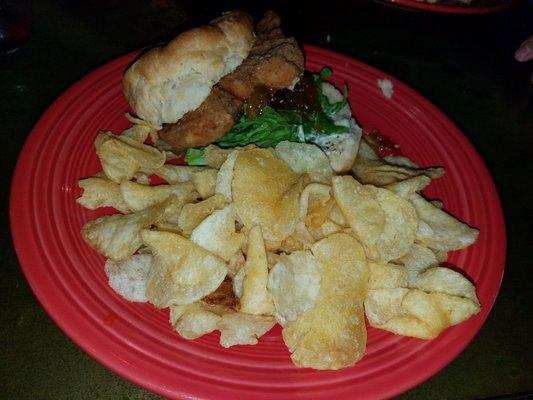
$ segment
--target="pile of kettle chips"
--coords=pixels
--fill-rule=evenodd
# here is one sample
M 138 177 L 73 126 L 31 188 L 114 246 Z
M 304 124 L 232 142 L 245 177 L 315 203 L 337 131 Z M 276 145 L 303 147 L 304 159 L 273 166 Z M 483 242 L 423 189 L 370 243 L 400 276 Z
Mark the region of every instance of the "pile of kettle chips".
M 271 149 L 252 146 L 224 150 L 210 144 L 205 150 L 207 167 L 166 164 L 170 155 L 144 142 L 149 138 L 154 141 L 154 132 L 137 119 L 133 126 L 120 135 L 102 132 L 97 135 L 95 147 L 102 166 L 102 173 L 78 181 L 84 192 L 77 202 L 85 208 L 114 207 L 118 212 L 85 223 L 81 233 L 87 244 L 107 258 L 105 269 L 111 287 L 128 301 L 150 302 L 157 308 L 169 308 L 171 325 L 183 337 L 191 340 L 216 330 L 221 331 L 221 346 L 252 345 L 277 322 L 283 327 L 283 338 L 296 366 L 324 370 L 350 367 L 364 356 L 367 337 L 365 317 L 370 326 L 397 334 L 424 339 L 434 339 L 446 328 L 459 323 L 480 311 L 474 285 L 462 274 L 441 266 L 448 252 L 466 247 L 476 240 L 478 232 L 441 209 L 441 204 L 426 200 L 419 191 L 444 173 L 442 168 L 421 168 L 404 157 L 380 158 L 363 137 L 353 168 L 343 173 L 334 172 L 320 148 L 312 144 L 283 142 Z M 154 176 L 167 183 L 149 185 Z

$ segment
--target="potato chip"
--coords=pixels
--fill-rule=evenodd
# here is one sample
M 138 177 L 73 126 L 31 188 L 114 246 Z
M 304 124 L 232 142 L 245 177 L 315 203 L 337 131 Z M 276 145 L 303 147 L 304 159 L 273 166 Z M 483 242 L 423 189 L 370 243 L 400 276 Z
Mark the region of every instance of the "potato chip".
M 452 270 L 448 268 L 439 267 L 435 267 L 427 270 L 422 273 L 419 278 L 417 287 L 422 290 L 429 292 L 438 292 L 453 296 L 463 297 L 478 302 L 474 285 L 464 276 L 458 272 Z
M 276 250 L 277 252 L 289 254 L 296 251 L 303 250 L 306 248 L 303 243 L 298 240 L 292 236 L 290 236 L 285 239 L 284 239 Z
M 300 249 L 309 249 L 316 241 L 305 224 L 301 221 L 296 224 L 295 229 L 291 236 L 284 240 L 292 239 L 297 244 Z
M 433 252 L 426 247 L 416 243 L 414 243 L 408 252 L 396 261 L 401 264 L 402 264 L 406 267 L 408 275 L 408 287 L 417 287 L 419 275 L 424 271 L 430 268 L 438 266 L 439 262 Z
M 451 325 L 446 316 L 435 301 L 432 295 L 416 289 L 410 289 L 402 301 L 402 306 L 406 311 L 406 312 L 423 321 L 428 327 L 428 338 L 435 338 L 442 330 Z
M 395 155 L 389 155 L 382 158 L 388 163 L 393 165 L 402 166 L 414 169 L 418 169 L 420 167 L 419 166 L 407 157 L 403 156 Z
M 107 276 L 109 286 L 125 299 L 134 302 L 147 302 L 146 291 L 148 276 L 153 261 L 151 254 L 138 254 L 133 255 L 129 258 L 119 262 L 108 259 L 104 265 L 104 269 Z
M 133 177 L 133 179 L 136 183 L 144 185 L 150 185 L 150 178 L 148 174 L 141 172 L 136 172 Z
M 141 234 L 142 240 L 151 250 L 154 256 L 154 262 L 150 271 L 146 293 L 148 300 L 156 307 L 163 308 L 173 305 L 181 305 L 193 303 L 217 289 L 224 279 L 227 273 L 226 263 L 221 259 L 205 250 L 191 241 L 179 235 L 169 232 L 143 230 Z
M 387 160 L 379 158 L 365 140 L 361 140 L 359 152 L 351 171 L 356 178 L 361 182 L 365 184 L 371 184 L 380 187 L 405 180 L 415 176 L 424 175 L 432 179 L 438 178 L 444 174 L 444 168 L 419 168 L 406 166 L 406 162 L 393 163 L 394 159 Z
M 197 194 L 192 183 L 181 183 L 168 185 L 148 186 L 128 181 L 123 181 L 120 185 L 120 189 L 124 200 L 130 209 L 134 211 L 139 211 L 151 206 L 162 202 L 172 195 L 176 197 L 177 201 L 182 205 L 187 202 L 195 200 L 197 196 Z
M 390 331 L 397 334 L 425 339 L 432 339 L 436 337 L 446 328 L 461 322 L 465 320 L 479 311 L 479 304 L 471 299 L 437 292 L 428 293 L 417 289 L 395 288 L 393 289 L 385 289 L 369 290 L 365 303 L 365 311 L 370 324 L 374 327 Z
M 220 340 L 220 344 L 227 348 L 236 345 L 254 345 L 258 343 L 258 339 L 272 328 L 275 323 L 274 318 L 269 316 L 252 315 L 234 311 L 218 306 L 213 306 L 201 301 L 196 303 L 182 306 L 171 306 L 170 321 L 176 331 L 184 338 L 191 340 L 216 330 L 221 331 Z
M 443 202 L 439 200 L 431 200 L 430 203 L 434 206 L 440 209 L 444 208 L 443 207 Z
M 366 190 L 364 186 L 349 176 L 337 176 L 332 179 L 334 197 L 336 201 L 346 218 L 349 224 L 357 235 L 363 236 L 362 242 L 365 247 L 375 246 L 378 242 L 381 234 L 385 230 L 386 218 L 385 213 L 375 197 L 373 192 Z
M 159 222 L 155 224 L 154 224 L 158 231 L 166 231 L 176 233 L 181 235 L 182 234 L 181 230 L 177 224 L 172 223 L 164 221 L 163 222 Z
M 142 125 L 150 127 L 152 131 L 153 130 L 161 129 L 161 127 L 155 126 L 150 123 L 150 122 L 134 116 L 127 112 L 124 115 L 126 119 L 130 122 L 135 125 Z
M 240 150 L 235 150 L 229 154 L 224 162 L 220 168 L 217 175 L 215 185 L 215 192 L 223 195 L 227 202 L 232 202 L 232 182 L 234 173 L 234 169 L 235 161 L 239 154 L 240 154 Z
M 106 178 L 94 177 L 83 179 L 78 181 L 78 186 L 84 190 L 82 196 L 75 200 L 82 206 L 91 210 L 94 210 L 100 207 L 112 207 L 123 213 L 128 213 L 131 211 L 124 201 L 118 184 Z
M 202 199 L 205 199 L 215 194 L 215 185 L 217 177 L 218 171 L 215 169 L 206 169 L 201 171 L 195 172 L 192 174 L 191 181 Z
M 424 175 L 420 175 L 408 179 L 385 186 L 385 188 L 395 193 L 403 198 L 408 200 L 412 195 L 422 190 L 431 182 L 430 178 Z
M 253 315 L 237 312 L 224 314 L 216 326 L 221 331 L 220 342 L 221 346 L 227 348 L 236 345 L 254 345 L 258 343 L 258 339 L 272 328 L 275 324 L 275 319 L 269 316 Z
M 206 169 L 205 167 L 166 164 L 154 171 L 154 174 L 171 184 L 187 182 L 191 180 L 194 173 L 202 171 Z
M 281 254 L 278 261 L 272 268 L 268 277 L 268 289 L 275 306 L 275 316 L 277 321 L 282 325 L 295 320 L 307 310 L 312 309 L 315 305 L 316 299 L 319 291 L 321 279 L 320 274 L 320 266 L 318 262 L 309 250 L 303 251 L 295 251 L 289 255 Z
M 242 287 L 242 296 L 240 296 L 240 310 L 245 313 L 258 315 L 263 314 L 273 314 L 274 310 L 274 306 L 270 298 L 267 290 L 268 270 L 266 251 L 260 226 L 256 226 L 251 229 L 248 235 L 248 241 L 246 255 L 246 261 L 244 267 L 244 277 Z
M 346 219 L 340 208 L 337 203 L 334 203 L 332 207 L 328 216 L 329 219 L 336 224 L 342 227 L 347 227 L 347 224 Z
M 312 253 L 319 263 L 321 281 L 319 291 L 314 308 L 307 310 L 294 321 L 287 323 L 283 330 L 283 338 L 292 354 L 291 358 L 297 366 L 319 369 L 337 369 L 352 365 L 363 356 L 366 345 L 366 332 L 363 305 L 367 290 L 368 268 L 363 248 L 355 239 L 345 234 L 334 234 L 314 244 L 312 248 Z
M 481 310 L 478 300 L 473 300 L 469 298 L 454 296 L 443 293 L 432 293 L 432 298 L 436 301 L 440 308 L 445 314 L 451 325 L 456 325 L 466 320 L 477 313 Z
M 235 150 L 233 149 L 222 149 L 217 146 L 211 144 L 204 148 L 204 154 L 207 166 L 214 168 L 219 169 L 226 160 L 229 154 Z
M 273 252 L 267 251 L 267 260 L 269 268 L 269 270 L 273 268 L 274 265 L 278 262 L 279 262 L 280 258 L 283 255 Z
M 235 212 L 232 205 L 227 205 L 225 208 L 215 211 L 201 222 L 192 232 L 190 237 L 193 242 L 228 262 L 240 248 L 243 240 L 243 233 L 235 233 Z
M 189 203 L 184 205 L 178 217 L 178 225 L 183 233 L 183 235 L 188 237 L 197 226 L 208 216 L 212 214 L 214 210 L 222 209 L 226 203 L 223 195 L 216 194 L 207 199 L 193 204 Z
M 401 305 L 403 299 L 410 289 L 406 288 L 397 287 L 395 288 L 387 288 L 369 289 L 364 302 L 365 312 L 371 326 L 379 328 L 394 317 L 401 316 L 403 312 Z
M 237 251 L 231 258 L 228 262 L 228 276 L 232 278 L 236 275 L 238 271 L 244 267 L 245 261 L 244 255 L 242 251 Z
M 437 260 L 439 264 L 444 262 L 447 261 L 448 253 L 444 251 L 442 251 L 434 250 L 434 253 Z
M 440 251 L 448 251 L 461 249 L 474 243 L 477 238 L 479 231 L 470 227 L 444 211 L 436 207 L 418 194 L 415 194 L 410 197 L 410 201 L 414 206 L 421 221 L 416 235 L 416 239 L 423 244 L 432 249 Z
M 121 136 L 130 138 L 136 141 L 136 142 L 143 143 L 145 142 L 151 130 L 150 126 L 145 125 L 135 124 L 133 126 L 125 130 L 121 133 Z
M 164 214 L 167 203 L 163 203 L 145 209 L 145 210 L 132 214 L 123 215 L 119 214 L 108 216 L 104 216 L 88 222 L 82 228 L 82 236 L 87 243 L 94 249 L 108 258 L 117 261 L 125 260 L 135 253 L 142 243 L 140 235 L 140 231 L 161 220 Z
M 386 262 L 403 256 L 413 244 L 418 225 L 418 219 L 415 211 L 409 202 L 397 195 L 387 190 L 369 185 L 361 185 L 352 176 L 335 176 L 332 181 L 335 200 L 343 212 L 356 236 L 362 243 L 369 258 Z
M 391 263 L 384 264 L 372 262 L 368 262 L 369 270 L 369 280 L 368 285 L 369 289 L 377 289 L 390 288 L 407 287 L 408 283 L 408 273 L 406 268 L 402 265 L 398 265 Z
M 265 241 L 281 241 L 287 237 L 294 231 L 299 215 L 299 197 L 308 179 L 306 175 L 300 176 L 294 173 L 287 164 L 273 156 L 271 152 L 265 149 L 253 149 L 240 153 L 235 162 L 232 187 L 233 198 L 238 218 L 246 228 L 250 228 L 256 225 L 261 225 Z
M 239 268 L 235 274 L 232 279 L 232 286 L 235 296 L 240 299 L 242 295 L 243 291 L 243 284 L 245 275 L 245 271 L 244 268 Z
M 135 173 L 140 171 L 148 174 L 152 173 L 163 165 L 165 161 L 165 157 L 163 153 L 151 146 L 145 145 L 129 137 L 117 136 L 100 132 L 95 141 L 96 152 L 102 165 L 103 170 L 108 178 L 118 183 L 132 179 Z
M 327 156 L 320 148 L 313 144 L 284 141 L 275 146 L 275 153 L 277 157 L 287 163 L 292 170 L 299 174 L 304 173 L 308 174 L 312 182 L 329 183 L 334 173 L 331 167 Z
M 174 329 L 184 338 L 189 340 L 193 340 L 208 333 L 212 332 L 217 329 L 217 323 L 221 320 L 221 316 L 212 311 L 201 303 L 195 303 L 191 304 L 174 306 L 170 306 L 170 322 Z
M 314 239 L 316 241 L 324 238 L 332 234 L 343 231 L 343 227 L 328 219 L 322 224 L 317 228 L 308 227 L 308 231 Z
M 311 183 L 305 187 L 300 198 L 300 206 L 299 215 L 301 220 L 305 221 L 306 225 L 312 228 L 318 228 L 326 221 L 335 201 L 331 193 L 331 187 L 327 185 L 316 183 Z

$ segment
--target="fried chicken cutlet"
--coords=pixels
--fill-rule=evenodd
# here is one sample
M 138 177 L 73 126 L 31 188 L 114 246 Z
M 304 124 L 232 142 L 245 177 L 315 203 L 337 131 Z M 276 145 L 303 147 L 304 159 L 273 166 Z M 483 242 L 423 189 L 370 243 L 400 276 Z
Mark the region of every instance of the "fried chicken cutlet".
M 159 133 L 159 137 L 170 146 L 175 153 L 181 153 L 188 148 L 204 146 L 225 135 L 231 128 L 242 110 L 245 101 L 266 90 L 272 92 L 280 89 L 293 87 L 302 75 L 304 67 L 304 57 L 294 38 L 288 38 L 284 36 L 280 28 L 281 21 L 280 16 L 269 10 L 256 25 L 257 36 L 249 55 L 236 70 L 222 78 L 213 88 L 210 94 L 198 108 L 185 114 L 183 118 L 173 124 L 164 124 Z

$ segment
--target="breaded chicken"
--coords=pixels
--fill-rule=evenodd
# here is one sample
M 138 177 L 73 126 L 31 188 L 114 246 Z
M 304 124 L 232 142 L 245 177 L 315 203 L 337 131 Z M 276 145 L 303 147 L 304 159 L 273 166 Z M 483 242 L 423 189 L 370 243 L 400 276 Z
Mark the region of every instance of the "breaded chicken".
M 286 38 L 281 31 L 280 26 L 281 21 L 278 15 L 269 10 L 258 23 L 256 27 L 257 37 L 247 59 L 233 72 L 223 77 L 218 84 L 214 86 L 210 94 L 202 104 L 195 110 L 188 113 L 180 120 L 173 124 L 164 124 L 163 129 L 159 131 L 159 137 L 171 147 L 174 152 L 179 153 L 190 147 L 198 147 L 206 145 L 225 135 L 230 129 L 243 108 L 244 102 L 259 92 L 264 92 L 265 88 L 272 92 L 279 89 L 292 87 L 301 77 L 304 67 L 304 57 L 294 38 Z

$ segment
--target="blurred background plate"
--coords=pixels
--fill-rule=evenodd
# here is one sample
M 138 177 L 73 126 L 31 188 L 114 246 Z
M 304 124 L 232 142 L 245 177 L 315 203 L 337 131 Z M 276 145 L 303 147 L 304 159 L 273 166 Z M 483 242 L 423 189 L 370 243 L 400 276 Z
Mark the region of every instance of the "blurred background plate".
M 443 13 L 460 14 L 478 14 L 489 13 L 504 10 L 515 4 L 519 0 L 474 0 L 469 4 L 462 4 L 458 1 L 452 0 L 440 0 L 436 3 L 429 3 L 424 1 L 408 0 L 376 0 L 377 2 L 412 9 Z
M 466 322 L 447 330 L 435 341 L 425 341 L 393 335 L 386 332 L 370 329 L 367 351 L 363 360 L 353 367 L 337 371 L 317 371 L 295 368 L 291 363 L 278 326 L 262 338 L 257 346 L 240 346 L 224 349 L 218 345 L 218 334 L 210 334 L 194 341 L 185 341 L 173 332 L 168 322 L 168 311 L 159 311 L 147 304 L 128 303 L 115 294 L 107 285 L 103 268 L 104 258 L 85 245 L 79 233 L 81 226 L 102 213 L 83 209 L 74 202 L 81 193 L 76 180 L 96 173 L 100 168 L 93 144 L 97 129 L 120 131 L 129 125 L 123 114 L 128 107 L 122 95 L 121 76 L 124 69 L 139 53 L 130 54 L 107 64 L 88 75 L 65 92 L 43 115 L 28 138 L 18 161 L 11 187 L 10 218 L 15 247 L 26 278 L 45 309 L 70 338 L 99 362 L 126 378 L 156 393 L 170 398 L 221 399 L 247 399 L 261 397 L 292 400 L 297 397 L 324 399 L 359 397 L 367 399 L 392 397 L 420 383 L 439 371 L 462 351 L 478 331 L 490 312 L 501 283 L 505 258 L 505 229 L 500 203 L 492 180 L 476 151 L 454 124 L 434 106 L 410 88 L 379 70 L 340 54 L 306 45 L 307 69 L 316 71 L 327 65 L 333 69 L 335 84 L 348 83 L 350 103 L 358 120 L 367 131 L 377 128 L 401 146 L 403 153 L 421 165 L 443 165 L 447 174 L 432 183 L 425 195 L 443 200 L 446 209 L 480 230 L 479 240 L 467 249 L 449 254 L 449 262 L 461 268 L 476 284 L 483 311 Z M 377 78 L 388 78 L 395 84 L 392 99 L 384 97 L 377 85 Z

